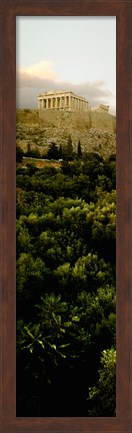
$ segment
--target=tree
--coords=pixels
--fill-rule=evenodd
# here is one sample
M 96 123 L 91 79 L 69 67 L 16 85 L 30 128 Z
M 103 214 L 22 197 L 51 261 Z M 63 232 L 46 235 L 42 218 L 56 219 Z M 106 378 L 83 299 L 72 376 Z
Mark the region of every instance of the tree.
M 16 162 L 20 163 L 22 161 L 24 153 L 22 149 L 18 146 L 16 148 Z
M 62 147 L 60 143 L 59 152 L 59 159 L 62 159 Z
M 71 135 L 69 134 L 67 142 L 67 152 L 69 160 L 72 160 L 73 158 L 73 146 L 72 142 Z
M 41 156 L 38 149 L 36 148 L 37 149 L 33 149 L 30 151 L 30 155 L 29 156 L 33 158 L 40 158 Z
M 64 149 L 63 150 L 63 158 L 68 161 L 71 161 L 73 158 L 73 147 L 71 135 L 69 134 L 68 136 L 67 143 Z
M 78 158 L 81 158 L 82 154 L 81 146 L 80 139 L 78 143 L 77 154 Z
M 27 151 L 27 155 L 30 156 L 31 146 L 30 142 L 28 140 Z
M 54 142 L 53 141 L 50 145 L 50 146 L 47 153 L 47 157 L 50 159 L 58 159 L 59 157 L 59 151 L 56 143 Z
M 89 395 L 88 400 L 91 407 L 88 412 L 89 412 L 89 416 L 115 416 L 116 412 L 116 352 L 113 347 L 112 349 L 103 350 L 101 360 L 101 366 L 99 370 L 99 379 L 97 385 L 93 387 L 89 388 Z
M 44 282 L 47 278 L 47 274 L 48 270 L 45 264 L 40 257 L 33 258 L 33 256 L 29 253 L 21 253 L 17 261 L 16 271 L 17 289 L 17 313 L 21 315 L 19 316 L 24 318 L 28 317 L 28 319 L 32 318 L 36 302 L 40 296 L 44 287 Z M 28 239 L 28 243 L 31 241 Z M 21 309 L 21 314 L 20 312 Z

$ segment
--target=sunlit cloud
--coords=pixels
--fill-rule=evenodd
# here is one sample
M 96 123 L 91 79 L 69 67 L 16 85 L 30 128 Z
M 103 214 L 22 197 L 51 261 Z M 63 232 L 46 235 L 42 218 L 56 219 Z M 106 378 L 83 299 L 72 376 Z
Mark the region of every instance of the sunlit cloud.
M 54 70 L 54 63 L 47 60 L 43 60 L 38 63 L 33 64 L 27 67 L 19 69 L 17 72 L 18 79 L 20 80 L 24 77 L 30 80 L 31 78 L 31 80 L 35 78 L 42 79 L 54 79 L 54 80 L 58 78 L 58 76 Z

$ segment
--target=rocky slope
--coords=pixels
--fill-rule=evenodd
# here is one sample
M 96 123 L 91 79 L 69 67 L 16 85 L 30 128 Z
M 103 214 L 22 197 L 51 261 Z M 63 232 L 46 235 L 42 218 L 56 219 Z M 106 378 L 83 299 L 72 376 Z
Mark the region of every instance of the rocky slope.
M 26 152 L 30 145 L 30 149 L 38 149 L 42 156 L 47 150 L 51 142 L 54 142 L 59 145 L 65 146 L 69 133 L 71 136 L 74 149 L 76 151 L 79 139 L 81 143 L 82 151 L 96 151 L 105 158 L 116 152 L 115 118 L 109 115 L 101 115 L 97 113 L 80 113 L 58 112 L 46 112 L 40 117 L 37 110 L 28 110 L 17 110 L 16 131 L 17 144 Z

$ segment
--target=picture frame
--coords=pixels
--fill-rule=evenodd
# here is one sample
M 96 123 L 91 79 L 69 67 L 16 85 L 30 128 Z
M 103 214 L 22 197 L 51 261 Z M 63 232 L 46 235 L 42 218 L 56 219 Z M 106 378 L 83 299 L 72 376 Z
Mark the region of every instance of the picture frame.
M 36 0 L 3 0 L 1 4 L 1 35 L 2 39 L 1 62 L 2 66 L 1 71 L 2 100 L 1 109 L 2 136 L 1 157 L 1 195 L 2 199 L 1 226 L 1 249 L 2 255 L 1 266 L 2 274 L 1 309 L 1 359 L 1 418 L 2 422 L 1 429 L 2 433 L 8 433 L 30 432 L 34 433 L 43 432 L 101 432 L 105 431 L 110 433 L 118 431 L 131 432 L 131 372 L 131 318 L 130 314 L 131 306 L 131 208 L 131 124 L 132 120 L 131 105 L 131 50 L 132 2 L 128 0 L 101 0 L 91 1 L 85 0 L 79 1 L 71 0 Z M 116 243 L 117 256 L 116 263 L 117 297 L 117 325 L 116 332 L 117 346 L 116 417 L 78 417 L 64 418 L 58 417 L 44 418 L 16 417 L 16 150 L 16 25 L 16 16 L 116 16 L 117 34 L 117 65 L 116 69 L 117 79 L 117 95 L 116 99 L 117 105 L 117 165 L 116 169 L 117 183 L 117 220 Z

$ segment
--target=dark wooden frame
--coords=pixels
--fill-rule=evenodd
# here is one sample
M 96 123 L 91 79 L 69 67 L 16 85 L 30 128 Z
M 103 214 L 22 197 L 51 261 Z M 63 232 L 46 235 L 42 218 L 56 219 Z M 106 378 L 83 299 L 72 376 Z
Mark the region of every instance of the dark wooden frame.
M 2 288 L 1 295 L 2 315 L 1 325 L 2 359 L 1 381 L 2 393 L 2 433 L 35 432 L 110 432 L 131 432 L 132 427 L 130 423 L 131 414 L 130 379 L 130 369 L 131 365 L 130 356 L 130 315 L 131 299 L 130 295 L 131 277 L 131 197 L 130 193 L 131 175 L 131 128 L 132 124 L 131 101 L 131 57 L 130 53 L 132 49 L 131 42 L 131 27 L 132 5 L 131 0 L 99 0 L 93 1 L 83 0 L 1 0 L 2 58 L 2 108 L 1 112 L 2 126 L 2 162 L 1 167 L 2 175 L 0 183 L 2 196 L 2 219 L 1 223 L 2 233 Z M 16 309 L 16 241 L 15 211 L 16 193 L 16 159 L 15 150 L 16 128 L 16 75 L 15 54 L 16 50 L 15 29 L 15 17 L 24 15 L 29 16 L 87 16 L 116 16 L 117 26 L 117 262 L 116 266 L 117 274 L 117 414 L 115 418 L 90 418 L 16 418 L 15 398 L 16 390 L 16 367 L 15 363 L 16 343 L 15 339 L 16 333 L 16 323 L 15 319 Z

